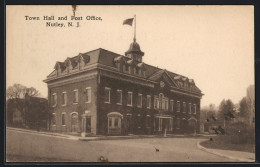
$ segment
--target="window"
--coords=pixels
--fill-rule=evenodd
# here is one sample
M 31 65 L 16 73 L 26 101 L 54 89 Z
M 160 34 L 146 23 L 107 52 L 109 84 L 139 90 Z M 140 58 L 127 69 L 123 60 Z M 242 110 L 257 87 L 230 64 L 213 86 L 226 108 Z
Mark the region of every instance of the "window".
M 140 107 L 141 109 L 142 105 L 142 94 L 138 94 L 137 105 L 137 107 Z
M 138 74 L 141 75 L 142 74 L 142 70 L 140 69 L 138 69 Z
M 168 99 L 166 99 L 165 102 L 165 109 L 167 112 L 169 108 L 168 105 Z
M 160 109 L 165 110 L 165 100 L 163 99 L 161 100 L 160 101 L 161 105 Z
M 67 92 L 63 92 L 62 95 L 62 106 L 66 106 L 67 102 Z
M 117 104 L 122 105 L 122 90 L 117 90 Z
M 121 128 L 121 118 L 120 117 L 116 117 L 112 116 L 114 117 L 108 117 L 108 126 L 111 131 L 113 128 Z
M 163 94 L 159 94 L 159 109 L 162 109 L 162 104 L 163 98 Z
M 65 126 L 65 113 L 62 113 L 62 126 Z
M 177 117 L 176 124 L 176 129 L 180 129 L 181 120 L 178 118 Z
M 114 127 L 118 127 L 118 122 L 119 122 L 117 117 L 116 119 L 115 117 L 114 122 Z
M 159 101 L 158 96 L 154 96 L 154 109 L 158 109 L 159 105 Z
M 52 98 L 52 106 L 55 107 L 56 107 L 57 103 L 57 94 L 55 93 L 53 93 Z
M 177 101 L 177 112 L 180 112 L 180 101 Z
M 56 126 L 56 114 L 54 113 L 52 113 L 51 125 Z
M 186 102 L 183 102 L 183 113 L 186 113 Z
M 91 101 L 91 87 L 87 87 L 86 90 L 86 103 L 90 103 Z
M 191 114 L 191 103 L 189 103 L 189 114 Z
M 149 95 L 147 95 L 147 101 L 146 99 L 147 103 L 145 104 L 147 104 L 147 108 L 150 109 L 151 107 L 151 96 Z
M 196 104 L 192 105 L 194 106 L 194 114 L 196 114 Z
M 72 92 L 74 92 L 74 96 L 73 103 L 76 104 L 78 103 L 78 89 L 77 89 Z
M 120 69 L 120 62 L 117 62 L 116 65 L 118 69 L 119 71 Z
M 132 92 L 128 92 L 127 99 L 127 106 L 132 106 L 132 95 L 133 93 Z
M 112 127 L 112 118 L 109 118 L 109 127 Z
M 134 74 L 137 74 L 137 70 L 134 66 Z
M 172 100 L 170 100 L 170 111 L 173 112 L 174 110 L 174 101 Z
M 110 103 L 110 91 L 111 89 L 107 87 L 105 87 L 105 103 Z
M 129 72 L 130 70 L 130 69 L 129 65 L 124 65 L 124 70 L 125 72 Z

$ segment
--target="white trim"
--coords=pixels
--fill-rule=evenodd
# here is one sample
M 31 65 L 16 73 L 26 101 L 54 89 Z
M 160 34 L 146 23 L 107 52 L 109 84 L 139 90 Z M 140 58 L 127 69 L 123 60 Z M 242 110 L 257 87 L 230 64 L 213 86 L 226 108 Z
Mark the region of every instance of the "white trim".
M 147 109 L 151 109 L 151 95 L 147 95 L 146 99 L 147 97 L 146 102 L 146 107 Z M 149 106 L 147 105 L 148 103 L 147 104 L 148 98 L 148 96 L 150 100 L 149 101 Z
M 172 98 L 170 101 L 170 112 L 174 112 L 174 100 Z
M 177 125 L 177 120 L 180 120 L 180 118 L 176 118 L 176 129 L 180 129 L 181 124 L 178 128 Z M 180 122 L 179 122 L 180 124 L 182 123 Z
M 76 96 L 77 102 L 74 102 L 73 100 L 73 104 L 78 104 L 79 98 L 78 93 L 78 89 L 75 89 L 73 90 L 74 94 L 74 98 L 75 96 L 75 92 L 77 92 L 77 98 Z
M 164 100 L 165 106 L 165 110 L 168 111 L 169 111 L 169 102 L 168 98 L 165 98 Z
M 61 122 L 62 126 L 65 126 L 66 126 L 66 112 L 62 112 L 62 114 L 60 114 L 65 116 L 64 117 L 64 125 L 62 123 L 62 121 Z M 61 120 L 62 118 L 62 116 L 61 116 Z
M 78 116 L 78 112 L 71 112 L 70 115 L 75 114 L 77 114 Z
M 108 90 L 108 101 L 104 101 L 104 103 L 110 104 L 111 103 L 110 99 L 111 101 L 110 97 L 111 93 L 111 88 L 107 87 L 105 87 L 105 91 Z
M 86 96 L 88 97 L 88 101 L 85 101 L 85 103 L 91 103 L 91 94 L 92 92 L 91 87 L 87 87 L 85 88 L 86 92 Z
M 67 93 L 68 92 L 64 91 L 62 93 L 62 99 L 63 97 L 63 95 L 65 95 L 64 98 L 66 98 L 61 100 L 63 101 L 61 102 L 63 102 L 64 99 L 64 103 L 64 104 L 60 105 L 63 106 L 63 107 L 67 105 Z
M 197 108 L 196 106 L 198 105 L 194 104 L 193 104 L 194 110 L 193 114 L 196 114 L 197 110 L 196 112 Z
M 56 117 L 57 119 L 56 113 L 52 113 L 53 116 L 55 116 L 55 124 L 53 124 L 53 121 L 51 121 L 52 125 L 50 126 L 56 126 L 57 122 Z M 52 117 L 52 119 L 53 119 L 53 118 Z
M 180 106 L 180 101 L 177 101 L 177 105 L 176 103 L 177 107 L 177 111 L 175 112 L 180 112 L 180 109 L 181 107 L 178 107 L 178 103 L 179 105 Z
M 111 112 L 107 114 L 107 117 L 114 117 L 109 115 L 119 115 L 117 116 L 121 117 L 121 119 L 123 119 L 123 115 L 121 113 L 117 112 Z
M 118 105 L 122 105 L 122 90 L 121 89 L 117 89 L 117 93 L 120 92 L 120 104 L 119 102 L 115 103 Z
M 192 112 L 192 106 L 190 102 L 189 104 L 189 114 L 193 113 Z
M 52 96 L 52 98 L 54 98 L 53 96 L 55 96 L 55 98 L 54 101 L 55 99 L 55 104 L 52 105 L 52 107 L 56 107 L 57 105 L 57 93 L 53 93 Z
M 156 95 L 154 95 L 154 109 L 159 109 L 159 97 Z
M 138 101 L 140 96 L 141 98 L 141 102 L 139 106 L 138 103 L 140 102 L 137 102 L 137 106 L 138 108 L 142 108 L 142 102 L 143 98 L 141 97 L 143 97 L 141 93 L 138 93 L 138 98 L 137 99 Z
M 128 90 L 127 97 L 127 106 L 131 106 L 132 108 L 133 104 L 133 92 L 129 91 Z M 128 95 L 131 94 L 131 104 L 128 104 Z
M 193 120 L 195 120 L 197 123 L 197 119 L 193 117 L 192 117 L 188 119 L 188 121 Z
M 171 89 L 170 91 L 176 93 L 185 95 L 195 97 L 201 99 L 202 97 L 202 95 L 200 96 L 195 95 L 182 92 L 181 92 L 174 90 Z
M 186 113 L 187 107 L 186 102 L 184 102 L 182 103 L 183 113 Z M 185 111 L 184 108 L 184 103 L 185 105 Z

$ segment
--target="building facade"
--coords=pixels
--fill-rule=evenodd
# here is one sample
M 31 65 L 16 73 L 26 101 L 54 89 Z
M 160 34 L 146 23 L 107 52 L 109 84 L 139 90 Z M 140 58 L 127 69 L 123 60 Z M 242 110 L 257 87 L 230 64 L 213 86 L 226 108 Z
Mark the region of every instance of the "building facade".
M 64 62 L 57 62 L 52 73 L 44 81 L 48 86 L 48 93 L 49 105 L 53 108 L 52 112 L 51 131 L 83 133 L 84 134 L 115 135 L 142 134 L 179 133 L 190 133 L 199 132 L 200 126 L 200 100 L 202 96 L 201 90 L 196 86 L 194 80 L 184 76 L 162 69 L 147 64 L 142 61 L 144 54 L 141 50 L 139 44 L 134 40 L 129 49 L 124 55 L 117 54 L 100 48 L 71 58 L 67 58 Z

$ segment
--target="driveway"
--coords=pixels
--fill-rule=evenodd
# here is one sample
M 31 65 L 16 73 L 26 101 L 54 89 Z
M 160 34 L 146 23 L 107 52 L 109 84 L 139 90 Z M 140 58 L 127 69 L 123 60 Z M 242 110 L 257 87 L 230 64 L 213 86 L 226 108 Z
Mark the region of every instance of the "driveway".
M 7 129 L 6 140 L 6 148 L 7 160 L 11 162 L 30 162 L 34 161 L 49 162 L 69 161 L 78 162 L 96 162 L 100 156 L 104 156 L 111 162 L 228 162 L 232 160 L 225 158 L 205 152 L 197 148 L 196 143 L 202 138 L 155 138 L 133 139 L 111 140 L 82 141 L 59 137 L 19 131 Z M 156 151 L 157 148 L 160 151 Z

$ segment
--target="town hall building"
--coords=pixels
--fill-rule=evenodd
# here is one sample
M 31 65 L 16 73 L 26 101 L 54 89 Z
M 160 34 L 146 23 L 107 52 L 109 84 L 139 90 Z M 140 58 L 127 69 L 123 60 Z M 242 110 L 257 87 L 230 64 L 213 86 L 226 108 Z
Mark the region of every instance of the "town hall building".
M 141 50 L 139 45 L 134 39 L 124 56 L 101 48 L 84 53 L 79 53 L 76 57 L 68 58 L 63 62 L 55 62 L 54 70 L 44 81 L 48 86 L 48 93 L 49 105 L 52 109 L 52 116 L 50 130 L 58 132 L 69 132 L 80 133 L 84 135 L 92 134 L 103 135 L 122 135 L 137 134 L 186 133 L 198 133 L 200 128 L 200 101 L 203 94 L 196 85 L 193 79 L 171 72 L 165 69 L 161 69 L 147 64 L 142 61 L 144 54 Z

